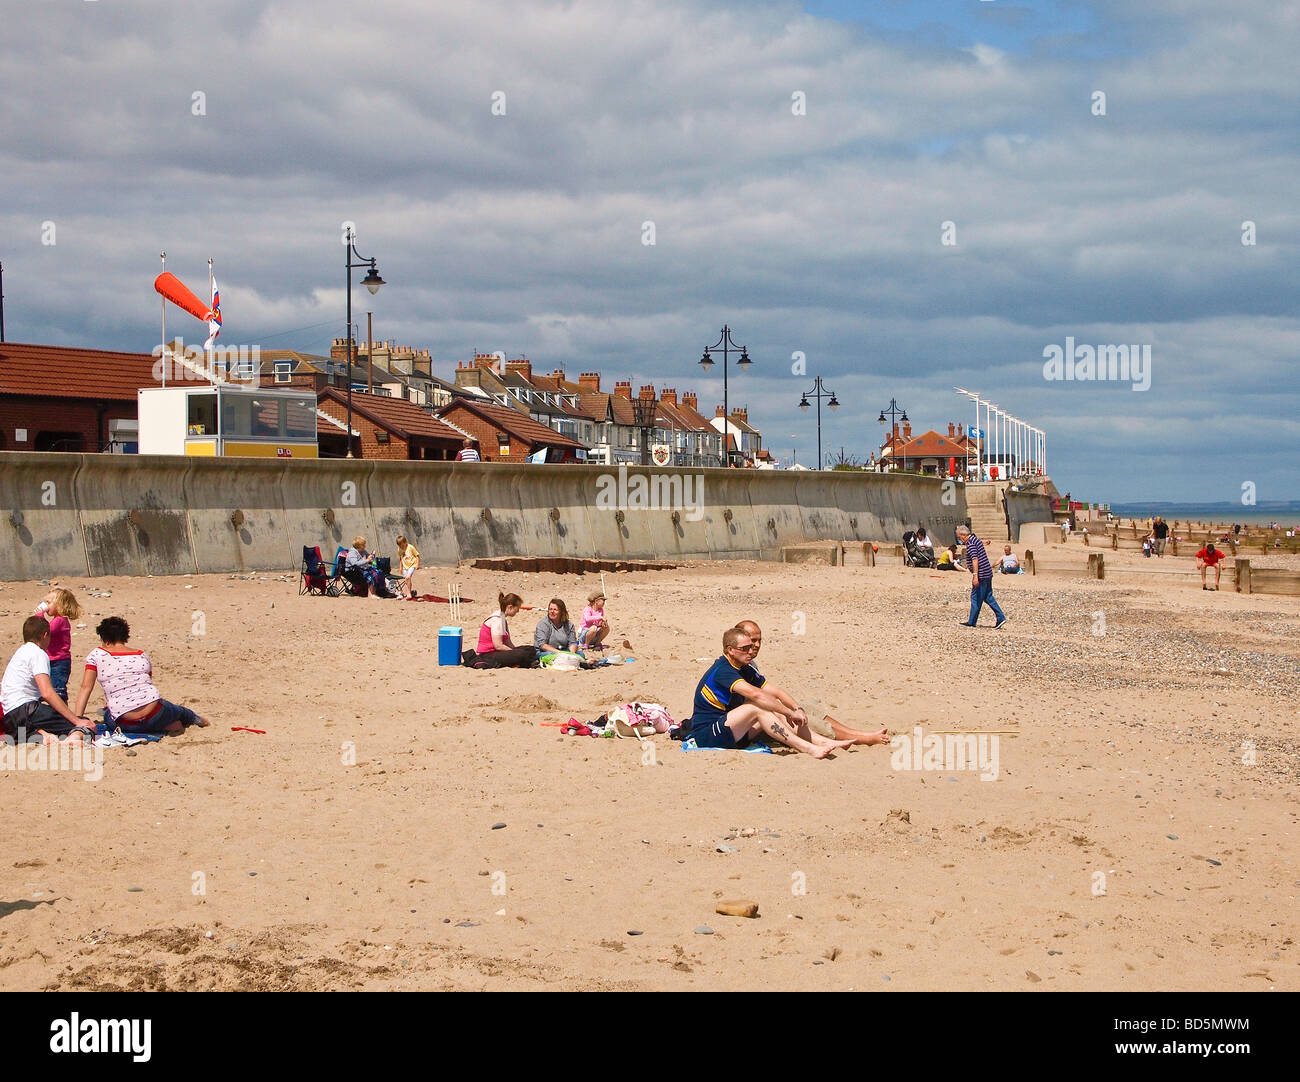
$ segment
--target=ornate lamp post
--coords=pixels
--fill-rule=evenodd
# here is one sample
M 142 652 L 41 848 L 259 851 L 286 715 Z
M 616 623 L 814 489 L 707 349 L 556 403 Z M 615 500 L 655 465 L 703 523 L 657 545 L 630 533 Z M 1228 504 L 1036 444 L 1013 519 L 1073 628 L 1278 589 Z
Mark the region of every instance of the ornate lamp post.
M 892 397 L 889 407 L 881 411 L 877 422 L 884 425 L 887 413 L 891 419 L 890 462 L 891 469 L 897 468 L 897 424 L 900 419 L 906 424 L 909 420 L 905 410 L 898 408 L 896 402 Z
M 806 412 L 809 408 L 809 395 L 817 400 L 817 412 L 818 470 L 823 469 L 822 442 L 821 401 L 823 397 L 829 398 L 828 408 L 833 411 L 839 408 L 838 401 L 833 391 L 827 391 L 824 387 L 821 376 L 816 376 L 813 390 L 803 392 L 799 406 L 801 410 Z
M 639 430 L 640 454 L 641 465 L 646 466 L 650 464 L 649 453 L 649 439 L 654 427 L 657 407 L 657 401 L 653 398 L 637 396 L 632 401 L 635 423 Z
M 699 363 L 707 372 L 714 364 L 709 351 L 721 349 L 724 355 L 723 367 L 724 383 L 724 422 L 723 431 L 724 465 L 730 465 L 730 446 L 729 430 L 730 420 L 727 376 L 729 353 L 738 349 L 740 353 L 737 363 L 743 372 L 752 363 L 749 357 L 745 346 L 738 346 L 732 341 L 729 326 L 724 325 L 719 341 L 712 346 L 705 349 Z
M 352 459 L 352 373 L 353 361 L 352 310 L 352 271 L 356 269 L 368 268 L 368 272 L 362 281 L 372 295 L 377 294 L 380 287 L 387 283 L 377 274 L 375 258 L 361 257 L 355 248 L 355 231 L 349 226 L 347 232 L 345 256 L 347 285 L 347 355 L 345 376 L 347 383 L 347 457 Z M 357 262 L 351 261 L 355 255 Z

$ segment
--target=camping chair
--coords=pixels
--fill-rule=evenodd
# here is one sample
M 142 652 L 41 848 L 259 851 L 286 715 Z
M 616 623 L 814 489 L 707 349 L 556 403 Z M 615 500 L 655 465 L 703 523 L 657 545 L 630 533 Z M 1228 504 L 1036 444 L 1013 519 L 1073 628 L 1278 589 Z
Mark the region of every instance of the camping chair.
M 365 596 L 368 592 L 368 587 L 363 578 L 355 571 L 349 572 L 346 567 L 346 547 L 338 547 L 326 592 L 329 596 L 336 597 L 346 594 L 353 596 Z
M 330 579 L 328 571 L 322 560 L 319 546 L 303 546 L 303 557 L 300 572 L 300 595 L 309 594 L 319 596 L 327 596 Z

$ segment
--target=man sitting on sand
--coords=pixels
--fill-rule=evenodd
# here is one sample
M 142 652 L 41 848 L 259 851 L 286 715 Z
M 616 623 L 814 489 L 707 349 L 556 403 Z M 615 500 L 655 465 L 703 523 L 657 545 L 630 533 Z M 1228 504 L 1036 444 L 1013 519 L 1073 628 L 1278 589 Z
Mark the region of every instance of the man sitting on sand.
M 699 681 L 695 693 L 690 737 L 702 748 L 737 749 L 745 747 L 751 739 L 761 734 L 815 758 L 824 758 L 834 749 L 851 747 L 852 740 L 834 741 L 809 733 L 810 738 L 800 737 L 798 729 L 807 730 L 806 714 L 763 689 L 765 680 L 749 662 L 757 650 L 748 634 L 733 627 L 723 634 L 723 652 Z
M 1018 559 L 1013 552 L 1010 544 L 1004 544 L 1004 552 L 999 563 L 999 572 L 1006 574 L 1016 574 L 1020 573 L 1021 569 Z
M 23 645 L 16 651 L 5 670 L 0 685 L 0 701 L 3 711 L 3 734 L 21 742 L 39 733 L 46 743 L 66 737 L 70 740 L 95 738 L 95 725 L 88 718 L 74 714 L 52 686 L 47 649 L 52 631 L 44 616 L 33 615 L 23 623 Z
M 1213 543 L 1207 543 L 1205 547 L 1196 553 L 1197 564 L 1202 580 L 1203 590 L 1218 590 L 1221 572 L 1221 563 L 1226 557 L 1225 551 L 1217 550 Z M 1215 574 L 1215 585 L 1211 588 L 1206 584 L 1206 572 L 1208 567 L 1213 567 Z
M 825 714 L 820 726 L 814 730 L 812 720 L 787 692 L 775 686 L 758 672 L 756 661 L 762 645 L 762 632 L 756 621 L 743 620 L 736 625 L 735 629 L 749 635 L 754 648 L 748 664 L 762 683 L 757 685 L 803 716 L 796 733 L 802 738 L 811 741 L 817 736 L 849 741 L 866 746 L 888 743 L 889 738 L 887 729 L 871 732 L 857 730 L 842 724 Z

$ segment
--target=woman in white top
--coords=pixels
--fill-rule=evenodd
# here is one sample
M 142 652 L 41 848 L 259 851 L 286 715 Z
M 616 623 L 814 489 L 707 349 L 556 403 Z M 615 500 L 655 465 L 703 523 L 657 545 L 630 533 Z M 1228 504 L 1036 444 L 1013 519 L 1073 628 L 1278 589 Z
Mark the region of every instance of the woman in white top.
M 105 722 L 119 726 L 124 732 L 177 733 L 191 725 L 206 727 L 210 722 L 188 708 L 163 700 L 152 681 L 152 668 L 148 655 L 142 651 L 128 648 L 129 626 L 121 617 L 107 617 L 95 629 L 102 643 L 87 656 L 85 674 L 78 698 L 77 713 L 84 712 L 97 679 L 103 689 L 107 706 Z

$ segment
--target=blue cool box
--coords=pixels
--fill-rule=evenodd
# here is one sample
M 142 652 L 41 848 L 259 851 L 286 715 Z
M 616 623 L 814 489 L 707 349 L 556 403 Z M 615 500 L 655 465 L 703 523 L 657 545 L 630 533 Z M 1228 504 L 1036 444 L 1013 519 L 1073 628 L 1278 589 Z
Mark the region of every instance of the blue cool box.
M 462 646 L 462 628 L 455 626 L 445 626 L 439 629 L 438 646 L 438 665 L 443 666 L 457 666 L 461 664 Z

